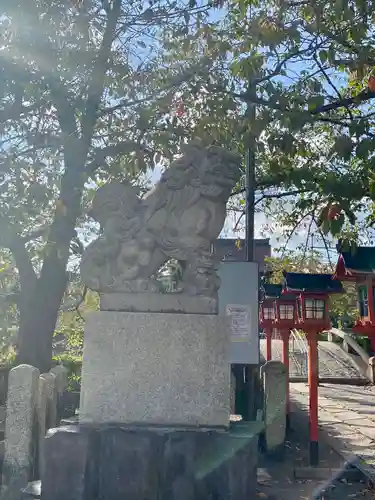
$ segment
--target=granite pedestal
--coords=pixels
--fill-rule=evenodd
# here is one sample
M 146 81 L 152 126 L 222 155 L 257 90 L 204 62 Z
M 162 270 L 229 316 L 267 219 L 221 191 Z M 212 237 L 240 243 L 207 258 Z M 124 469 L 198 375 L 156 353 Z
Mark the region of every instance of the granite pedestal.
M 211 431 L 195 429 L 139 428 L 128 426 L 88 426 L 60 428 L 50 431 L 46 441 L 46 467 L 42 482 L 42 500 L 208 500 L 240 500 L 256 498 L 257 439 L 259 422 L 238 425 L 227 431 Z
M 258 443 L 259 423 L 245 424 L 230 427 L 230 390 L 228 354 L 229 331 L 223 318 L 213 314 L 99 311 L 90 315 L 86 321 L 79 424 L 50 431 L 45 442 L 45 466 L 40 497 L 44 500 L 220 500 L 241 500 L 255 497 Z
M 228 427 L 230 412 L 230 388 L 228 356 L 228 330 L 224 319 L 216 315 L 206 314 L 188 314 L 99 311 L 86 316 L 80 409 L 80 423 L 107 423 L 147 425 Z

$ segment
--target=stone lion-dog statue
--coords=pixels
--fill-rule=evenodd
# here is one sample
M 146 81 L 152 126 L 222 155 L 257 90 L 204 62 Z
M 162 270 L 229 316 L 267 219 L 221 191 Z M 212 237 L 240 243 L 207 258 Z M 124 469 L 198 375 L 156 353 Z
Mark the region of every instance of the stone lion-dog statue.
M 139 197 L 137 188 L 128 183 L 113 181 L 99 188 L 94 198 L 90 214 L 101 225 L 101 235 L 86 248 L 81 263 L 81 275 L 84 283 L 90 288 L 101 293 L 122 292 L 160 292 L 160 286 L 155 277 L 162 266 L 171 259 L 181 262 L 184 270 L 179 291 L 185 294 L 215 297 L 220 284 L 216 271 L 217 263 L 211 251 L 212 244 L 220 234 L 226 218 L 226 204 L 234 187 L 241 178 L 241 157 L 217 145 L 206 146 L 196 143 L 184 146 L 181 156 L 171 163 L 170 167 L 164 171 L 158 183 L 143 198 Z

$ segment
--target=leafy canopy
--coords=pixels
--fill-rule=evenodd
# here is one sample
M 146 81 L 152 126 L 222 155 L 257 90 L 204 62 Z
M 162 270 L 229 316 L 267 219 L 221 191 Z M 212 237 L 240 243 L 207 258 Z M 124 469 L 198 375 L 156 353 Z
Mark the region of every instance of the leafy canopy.
M 166 31 L 165 45 L 169 53 L 167 59 L 173 69 L 205 59 L 207 72 L 198 74 L 181 89 L 180 98 L 184 111 L 176 119 L 176 126 L 186 135 L 203 135 L 244 152 L 249 147 L 256 152 L 256 181 L 258 206 L 267 211 L 276 208 L 268 205 L 274 199 L 288 201 L 287 209 L 278 210 L 279 221 L 291 227 L 306 219 L 313 219 L 323 236 L 330 233 L 335 237 L 343 231 L 352 238 L 359 211 L 365 212 L 365 226 L 371 227 L 373 220 L 373 203 L 375 199 L 374 176 L 374 65 L 375 58 L 373 2 L 360 0 L 350 2 L 317 0 L 313 2 L 280 0 L 234 0 L 226 4 L 226 14 L 216 20 L 209 20 L 187 35 L 175 37 Z

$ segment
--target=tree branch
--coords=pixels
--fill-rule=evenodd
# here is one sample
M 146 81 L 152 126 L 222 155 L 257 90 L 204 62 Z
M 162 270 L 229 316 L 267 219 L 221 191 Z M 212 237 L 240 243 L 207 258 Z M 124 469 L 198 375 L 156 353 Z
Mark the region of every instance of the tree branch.
M 313 41 L 307 48 L 300 50 L 296 50 L 291 52 L 287 55 L 280 61 L 278 63 L 274 69 L 270 74 L 265 76 L 261 78 L 255 79 L 251 82 L 251 85 L 254 86 L 258 85 L 273 78 L 273 77 L 278 76 L 283 67 L 288 61 L 294 57 L 303 55 L 307 53 L 312 50 Z M 322 43 L 316 46 L 315 50 L 319 49 Z
M 306 189 L 302 189 L 298 190 L 293 190 L 293 191 L 270 194 L 263 194 L 255 203 L 256 206 L 259 203 L 264 199 L 278 199 L 290 196 L 294 196 L 300 194 L 308 192 L 308 190 Z
M 324 76 L 329 85 L 331 86 L 336 93 L 341 102 L 343 98 L 340 92 L 333 82 L 332 80 L 323 66 L 316 54 L 315 53 L 314 58 L 314 59 L 320 70 Z M 350 118 L 351 119 L 353 120 L 353 115 L 349 107 L 346 107 L 347 110 Z
M 80 256 L 83 255 L 84 251 L 84 246 L 80 239 L 77 237 L 79 236 L 75 236 L 72 240 L 70 244 L 70 249 L 72 253 L 72 254 Z
M 239 217 L 233 229 L 233 232 L 237 231 L 239 224 L 243 216 L 245 215 L 246 211 L 244 210 Z
M 82 292 L 82 294 L 77 297 L 74 301 L 63 304 L 60 308 L 60 311 L 65 311 L 63 312 L 72 311 L 77 311 L 78 314 L 80 305 L 84 302 L 88 291 L 88 289 L 85 285 Z
M 282 258 L 283 258 L 287 249 L 288 244 L 292 237 L 295 232 L 304 219 L 310 215 L 311 215 L 311 212 L 304 215 L 299 219 L 297 221 L 294 225 L 290 232 L 286 241 L 284 245 L 283 251 L 281 257 Z
M 18 270 L 21 287 L 21 292 L 26 291 L 26 295 L 30 290 L 34 290 L 37 282 L 37 277 L 28 252 L 25 245 L 23 238 L 18 235 L 8 226 L 5 230 L 2 227 L 2 233 L 0 242 L 1 246 L 8 248 L 11 252 L 14 258 Z
M 41 226 L 42 227 L 36 229 L 30 233 L 22 237 L 22 241 L 25 243 L 35 240 L 44 235 L 49 228 L 50 226 L 50 224 L 45 224 L 47 225 Z
M 24 106 L 17 104 L 19 103 L 15 103 L 7 107 L 3 108 L 0 112 L 0 123 L 3 123 L 9 120 L 14 120 L 19 119 L 21 115 L 29 113 L 34 111 L 40 107 L 42 103 L 36 103 L 32 105 L 28 106 Z
M 156 97 L 156 95 L 169 91 L 185 82 L 191 80 L 201 69 L 206 68 L 209 63 L 211 62 L 209 58 L 204 57 L 200 62 L 192 67 L 190 67 L 183 72 L 181 74 L 177 75 L 166 84 L 150 95 L 146 97 L 137 100 L 129 101 L 123 101 L 111 107 L 102 109 L 98 116 L 102 116 L 108 114 L 120 109 L 145 103 Z
M 314 216 L 313 219 L 315 223 L 319 233 L 322 239 L 327 255 L 328 260 L 331 267 L 333 270 L 333 266 L 329 250 L 327 242 L 325 237 Z
M 356 96 L 344 99 L 340 99 L 332 103 L 318 107 L 310 112 L 313 116 L 320 113 L 326 113 L 330 111 L 338 109 L 342 107 L 348 108 L 348 106 L 357 105 L 369 100 L 375 97 L 375 92 L 369 90 L 365 90 Z
M 98 168 L 104 163 L 107 157 L 114 157 L 120 154 L 123 154 L 135 151 L 142 151 L 150 155 L 150 156 L 154 154 L 154 152 L 142 145 L 135 141 L 128 140 L 120 142 L 114 145 L 108 146 L 96 151 L 94 155 L 94 159 L 89 163 L 87 164 L 86 169 L 88 176 L 92 175 L 95 171 Z
M 113 0 L 112 4 L 112 8 L 107 10 L 108 15 L 108 19 L 99 52 L 92 71 L 91 80 L 88 90 L 88 94 L 85 107 L 86 111 L 82 119 L 83 154 L 86 158 L 90 146 L 94 128 L 101 100 L 110 57 L 112 44 L 115 36 L 117 23 L 121 13 L 122 0 Z
M 326 113 L 343 107 L 347 108 L 353 105 L 358 105 L 375 97 L 375 92 L 369 90 L 365 90 L 356 96 L 344 99 L 340 99 L 331 103 L 321 106 L 309 111 L 305 110 L 301 110 L 301 112 L 315 116 L 321 113 Z M 239 93 L 235 93 L 229 92 L 232 96 L 240 99 L 245 102 L 249 102 L 271 108 L 280 111 L 287 112 L 296 111 L 273 102 L 269 100 L 263 99 L 253 95 L 251 97 L 247 92 Z
M 308 229 L 305 244 L 303 253 L 302 260 L 305 260 L 306 255 L 308 247 L 308 241 L 311 233 L 312 225 L 314 221 L 314 215 L 313 215 L 308 226 Z

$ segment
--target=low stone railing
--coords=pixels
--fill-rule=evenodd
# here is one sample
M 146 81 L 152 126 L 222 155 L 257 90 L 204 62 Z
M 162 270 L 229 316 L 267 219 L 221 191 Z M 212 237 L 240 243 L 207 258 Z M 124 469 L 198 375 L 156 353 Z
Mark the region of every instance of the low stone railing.
M 336 328 L 332 328 L 324 333 L 328 333 L 328 340 L 332 340 L 332 335 L 336 336 L 342 339 L 345 344 L 351 347 L 362 360 L 366 368 L 364 375 L 366 376 L 371 383 L 375 383 L 375 357 L 370 357 L 362 347 L 353 339 L 349 333 L 343 331 Z

